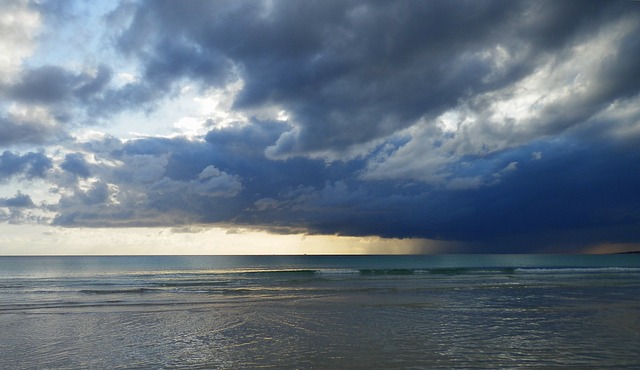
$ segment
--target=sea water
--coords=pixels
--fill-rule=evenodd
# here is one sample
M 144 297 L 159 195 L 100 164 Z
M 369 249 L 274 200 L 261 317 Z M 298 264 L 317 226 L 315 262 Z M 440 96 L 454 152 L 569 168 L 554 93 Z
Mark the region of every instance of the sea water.
M 125 257 L 0 257 L 0 369 L 85 368 L 275 368 L 330 369 L 377 368 L 514 368 L 521 367 L 560 368 L 640 368 L 640 255 L 445 255 L 437 256 L 261 256 Z

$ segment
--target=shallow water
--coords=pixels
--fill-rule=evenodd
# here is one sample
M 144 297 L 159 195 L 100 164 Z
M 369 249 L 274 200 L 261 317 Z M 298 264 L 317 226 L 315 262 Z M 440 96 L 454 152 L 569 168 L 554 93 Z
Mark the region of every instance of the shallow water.
M 569 367 L 578 368 L 640 368 L 637 350 L 640 346 L 640 257 L 631 255 L 597 256 L 501 256 L 373 256 L 353 257 L 319 256 L 207 257 L 0 257 L 0 368 L 456 368 Z

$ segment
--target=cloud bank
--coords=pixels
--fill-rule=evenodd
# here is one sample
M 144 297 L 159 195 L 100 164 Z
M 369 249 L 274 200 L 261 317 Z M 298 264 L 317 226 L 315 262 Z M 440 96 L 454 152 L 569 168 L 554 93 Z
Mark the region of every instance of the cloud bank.
M 12 1 L 1 7 L 12 23 L 2 18 L 0 44 L 7 45 L 8 56 L 0 61 L 0 146 L 0 182 L 16 190 L 0 200 L 5 215 L 28 211 L 33 217 L 14 217 L 12 222 L 38 222 L 67 227 L 136 227 L 206 225 L 255 228 L 274 232 L 431 239 L 458 242 L 472 252 L 573 251 L 605 243 L 640 243 L 640 174 L 637 170 L 640 148 L 640 3 L 627 1 L 394 1 L 233 1 L 131 1 L 95 3 Z M 22 185 L 36 182 L 47 188 L 47 196 L 18 192 Z

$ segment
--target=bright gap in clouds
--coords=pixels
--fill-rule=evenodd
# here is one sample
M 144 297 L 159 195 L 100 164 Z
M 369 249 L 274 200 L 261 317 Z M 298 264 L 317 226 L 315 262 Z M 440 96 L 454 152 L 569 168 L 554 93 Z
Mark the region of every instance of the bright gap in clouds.
M 265 255 L 276 254 L 280 255 L 301 254 L 401 254 L 454 252 L 457 247 L 455 243 L 440 242 L 417 239 L 389 239 L 374 237 L 348 237 L 321 235 L 307 235 L 299 234 L 279 235 L 256 230 L 238 228 L 204 227 L 199 226 L 180 228 L 128 228 L 116 229 L 94 228 L 58 228 L 46 226 L 18 225 L 0 224 L 0 244 L 3 248 L 1 255 Z

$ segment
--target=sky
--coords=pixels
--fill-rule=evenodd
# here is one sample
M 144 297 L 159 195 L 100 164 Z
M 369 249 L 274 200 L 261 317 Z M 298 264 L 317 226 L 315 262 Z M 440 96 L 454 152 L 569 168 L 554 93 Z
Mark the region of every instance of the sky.
M 640 1 L 509 1 L 382 1 L 314 0 L 146 1 L 2 0 L 0 10 L 0 254 L 247 254 L 344 253 L 602 253 L 640 249 Z

